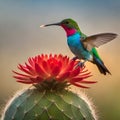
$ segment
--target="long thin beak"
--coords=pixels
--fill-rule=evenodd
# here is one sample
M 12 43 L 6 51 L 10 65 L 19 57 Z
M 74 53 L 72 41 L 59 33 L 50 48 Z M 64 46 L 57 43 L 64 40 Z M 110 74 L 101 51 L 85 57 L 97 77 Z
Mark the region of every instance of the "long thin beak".
M 51 24 L 42 25 L 39 27 L 45 27 L 54 25 L 58 25 L 59 27 L 60 23 L 55 23 Z

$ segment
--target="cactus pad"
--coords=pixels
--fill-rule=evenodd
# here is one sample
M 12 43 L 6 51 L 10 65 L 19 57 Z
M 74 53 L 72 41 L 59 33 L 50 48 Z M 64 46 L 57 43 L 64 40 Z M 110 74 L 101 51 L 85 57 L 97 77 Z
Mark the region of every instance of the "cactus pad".
M 92 111 L 86 102 L 86 101 L 81 98 L 81 97 L 70 91 L 64 90 L 59 92 L 53 91 L 38 91 L 40 90 L 33 88 L 35 89 L 28 89 L 15 97 L 10 104 L 6 110 L 4 114 L 3 120 L 95 120 L 94 115 L 93 117 Z

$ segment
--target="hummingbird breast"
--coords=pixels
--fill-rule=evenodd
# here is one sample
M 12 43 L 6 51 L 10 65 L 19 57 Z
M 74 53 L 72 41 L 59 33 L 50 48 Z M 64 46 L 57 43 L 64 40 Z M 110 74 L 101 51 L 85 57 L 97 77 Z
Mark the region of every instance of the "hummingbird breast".
M 75 57 L 76 55 L 79 59 L 83 59 L 90 60 L 91 62 L 92 56 L 89 52 L 90 51 L 88 51 L 84 48 L 82 43 L 81 42 L 80 38 L 82 37 L 80 35 L 77 31 L 76 33 L 72 35 L 67 37 L 67 42 L 70 49 L 73 53 L 74 55 L 75 53 Z

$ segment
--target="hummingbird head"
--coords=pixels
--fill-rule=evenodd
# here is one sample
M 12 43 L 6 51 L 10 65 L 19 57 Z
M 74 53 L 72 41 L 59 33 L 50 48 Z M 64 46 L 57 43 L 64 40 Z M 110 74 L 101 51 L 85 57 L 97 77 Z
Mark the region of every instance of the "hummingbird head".
M 70 29 L 74 29 L 79 30 L 79 28 L 77 22 L 70 18 L 66 19 L 65 19 L 60 22 L 60 26 L 61 26 L 65 29 L 66 28 Z
M 69 36 L 75 33 L 76 32 L 80 32 L 80 30 L 78 26 L 77 22 L 70 18 L 66 19 L 65 19 L 60 22 L 51 24 L 43 25 L 39 26 L 41 27 L 45 27 L 55 25 L 60 26 L 66 31 L 67 35 L 68 36 Z

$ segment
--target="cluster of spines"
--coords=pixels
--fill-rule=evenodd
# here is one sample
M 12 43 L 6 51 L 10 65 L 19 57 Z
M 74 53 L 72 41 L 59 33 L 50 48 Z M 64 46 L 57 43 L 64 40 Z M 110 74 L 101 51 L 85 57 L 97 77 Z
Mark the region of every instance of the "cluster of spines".
M 43 120 L 62 120 L 60 119 L 67 120 L 95 120 L 93 116 L 92 115 L 91 111 L 83 99 L 79 98 L 76 94 L 72 93 L 73 92 L 66 91 L 59 93 L 55 93 L 55 91 L 45 91 L 41 93 L 38 90 L 34 89 L 28 89 L 22 94 L 16 97 L 9 107 L 5 113 L 5 117 L 4 120 L 27 120 L 25 119 L 34 120 L 40 119 Z

